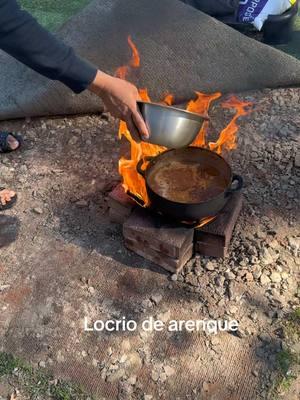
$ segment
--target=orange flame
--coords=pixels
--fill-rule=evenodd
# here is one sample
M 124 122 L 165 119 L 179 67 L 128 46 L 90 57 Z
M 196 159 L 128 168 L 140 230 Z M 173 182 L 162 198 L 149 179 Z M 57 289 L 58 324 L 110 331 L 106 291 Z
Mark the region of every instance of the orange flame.
M 199 223 L 196 227 L 196 228 L 200 228 L 215 220 L 216 218 L 216 216 L 211 216 L 213 217 L 208 217 L 202 218 L 199 222 Z
M 130 70 L 130 68 L 136 68 L 140 67 L 140 57 L 137 49 L 131 38 L 131 36 L 128 36 L 127 40 L 132 52 L 131 60 L 129 61 L 129 65 L 125 65 L 118 68 L 115 73 L 115 76 L 121 79 L 125 79 L 127 76 Z
M 131 38 L 131 36 L 128 36 L 128 41 L 130 48 L 131 46 L 132 53 L 132 57 L 129 64 L 131 67 L 138 68 L 140 65 L 140 57 L 137 49 Z
M 139 175 L 136 169 L 137 163 L 143 158 L 150 156 L 155 156 L 162 152 L 166 150 L 164 147 L 144 142 L 139 143 L 135 142 L 132 138 L 125 122 L 120 120 L 119 133 L 119 138 L 121 138 L 123 134 L 130 143 L 131 154 L 130 155 L 130 160 L 128 160 L 123 157 L 119 160 L 119 172 L 123 179 L 123 186 L 125 191 L 129 192 L 135 196 L 143 202 L 145 206 L 149 205 L 149 201 L 145 184 L 145 181 L 143 177 Z
M 148 90 L 146 89 L 139 89 L 139 94 L 141 98 L 141 100 L 149 102 L 151 101 L 149 96 L 148 94 Z
M 187 106 L 187 111 L 198 113 L 202 115 L 207 118 L 208 116 L 208 111 L 212 102 L 220 97 L 221 97 L 221 93 L 218 92 L 211 95 L 195 91 L 197 98 L 189 102 Z M 198 135 L 192 145 L 198 147 L 204 147 L 206 143 L 206 137 L 209 127 L 209 121 L 204 121 Z
M 199 147 L 205 147 L 206 142 L 206 138 L 209 127 L 209 121 L 204 121 L 200 130 L 196 138 L 192 144 L 192 146 Z
M 166 94 L 166 95 L 162 101 L 162 103 L 167 105 L 170 106 L 174 104 L 174 96 L 171 94 L 170 93 Z
M 237 146 L 236 139 L 237 141 L 237 133 L 239 128 L 237 124 L 237 121 L 240 116 L 244 116 L 249 114 L 252 110 L 251 111 L 252 102 L 243 102 L 235 96 L 231 96 L 228 100 L 222 103 L 222 107 L 226 109 L 235 108 L 236 112 L 234 116 L 228 125 L 221 132 L 217 141 L 209 143 L 209 149 L 216 152 L 221 155 L 224 150 L 234 150 Z
M 194 112 L 202 115 L 206 117 L 208 117 L 208 112 L 211 102 L 219 98 L 222 94 L 218 92 L 213 94 L 207 94 L 199 92 L 196 91 L 197 99 L 195 100 L 191 100 L 188 104 L 186 110 L 192 112 Z
M 138 162 L 148 156 L 155 156 L 166 150 L 164 147 L 144 142 L 138 143 L 133 140 L 125 122 L 120 120 L 119 131 L 119 139 L 123 136 L 129 141 L 131 149 L 130 160 L 121 157 L 119 161 L 119 172 L 123 179 L 123 186 L 126 192 L 130 192 L 134 196 L 143 201 L 145 207 L 149 205 L 149 200 L 147 194 L 144 178 L 138 174 L 136 167 Z M 217 141 L 207 143 L 206 138 L 210 124 L 209 120 L 204 121 L 197 137 L 192 145 L 200 147 L 206 147 L 220 154 L 224 150 L 230 150 L 236 148 L 236 136 L 238 129 L 237 121 L 240 116 L 247 115 L 250 111 L 248 109 L 251 103 L 242 102 L 237 98 L 233 96 L 230 99 L 222 103 L 222 107 L 226 109 L 233 108 L 237 111 L 227 127 L 221 133 Z M 190 101 L 187 106 L 187 111 L 198 113 L 208 118 L 208 112 L 212 102 L 221 97 L 221 93 L 207 94 L 199 92 L 195 92 L 197 96 L 196 99 Z M 140 65 L 140 55 L 130 36 L 128 36 L 128 43 L 132 51 L 132 55 L 128 65 L 123 66 L 117 69 L 116 76 L 125 79 L 132 68 L 138 68 Z M 147 89 L 139 89 L 140 98 L 144 101 L 151 101 Z M 171 106 L 174 102 L 174 96 L 168 93 L 161 102 Z M 200 227 L 211 221 L 215 217 L 209 217 L 200 222 Z

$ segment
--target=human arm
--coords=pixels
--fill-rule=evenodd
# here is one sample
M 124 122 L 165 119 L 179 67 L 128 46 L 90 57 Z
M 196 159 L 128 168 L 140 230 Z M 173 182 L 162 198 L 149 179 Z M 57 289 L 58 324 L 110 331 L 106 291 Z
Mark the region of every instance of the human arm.
M 88 89 L 101 97 L 108 110 L 116 117 L 123 119 L 127 124 L 134 137 L 138 140 L 139 134 L 147 136 L 147 129 L 143 120 L 137 110 L 136 102 L 139 98 L 137 89 L 129 83 L 110 76 L 100 71 L 94 66 L 76 55 L 73 49 L 45 29 L 27 12 L 21 9 L 16 0 L 0 0 L 0 48 L 27 66 L 50 79 L 60 81 L 70 88 L 73 92 L 78 93 Z

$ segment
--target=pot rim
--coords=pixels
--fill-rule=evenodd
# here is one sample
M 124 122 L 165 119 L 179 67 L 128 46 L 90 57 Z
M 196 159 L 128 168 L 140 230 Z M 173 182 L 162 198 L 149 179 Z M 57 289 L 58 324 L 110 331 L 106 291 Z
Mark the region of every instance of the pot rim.
M 219 199 L 224 198 L 228 189 L 230 188 L 234 174 L 233 175 L 232 169 L 228 162 L 220 155 L 216 153 L 211 150 L 199 147 L 193 146 L 189 146 L 184 150 L 191 149 L 201 151 L 211 154 L 220 158 L 225 164 L 228 168 L 230 173 L 229 182 L 225 189 L 216 196 L 210 198 L 202 202 L 192 203 L 185 203 L 177 201 L 170 200 L 162 196 L 154 191 L 148 183 L 148 175 L 152 166 L 165 154 L 171 152 L 177 151 L 178 152 L 182 149 L 170 149 L 163 152 L 153 157 L 153 159 L 149 161 L 149 163 L 144 171 L 145 175 L 145 181 L 147 189 L 150 189 L 155 195 L 168 202 L 174 205 L 183 206 L 189 206 L 187 207 L 195 206 L 195 207 L 204 205 L 209 204 L 213 201 Z

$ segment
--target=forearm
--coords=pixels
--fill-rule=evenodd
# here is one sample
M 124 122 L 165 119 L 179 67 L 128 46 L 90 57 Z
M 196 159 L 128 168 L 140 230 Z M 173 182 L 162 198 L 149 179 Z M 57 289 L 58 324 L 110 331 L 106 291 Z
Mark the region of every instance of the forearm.
M 87 88 L 95 78 L 97 70 L 95 67 L 75 55 L 73 49 L 63 43 L 42 27 L 38 23 L 31 15 L 21 9 L 15 0 L 0 0 L 0 48 L 29 67 L 52 80 L 59 80 L 77 93 Z

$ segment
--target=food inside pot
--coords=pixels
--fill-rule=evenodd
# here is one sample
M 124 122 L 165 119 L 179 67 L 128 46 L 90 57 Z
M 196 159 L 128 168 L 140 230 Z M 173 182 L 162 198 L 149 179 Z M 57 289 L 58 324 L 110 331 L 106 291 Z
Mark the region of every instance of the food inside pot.
M 155 193 L 168 200 L 181 203 L 201 203 L 219 195 L 227 188 L 228 182 L 223 173 L 213 166 L 196 162 L 170 160 L 160 164 L 162 165 L 156 165 L 155 171 L 151 171 L 148 177 L 148 184 Z

